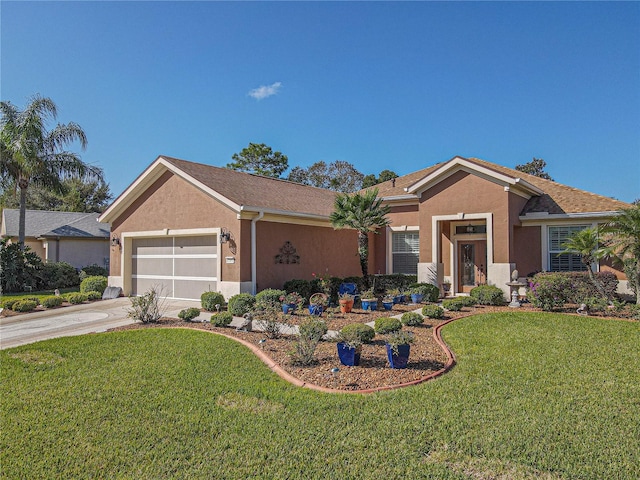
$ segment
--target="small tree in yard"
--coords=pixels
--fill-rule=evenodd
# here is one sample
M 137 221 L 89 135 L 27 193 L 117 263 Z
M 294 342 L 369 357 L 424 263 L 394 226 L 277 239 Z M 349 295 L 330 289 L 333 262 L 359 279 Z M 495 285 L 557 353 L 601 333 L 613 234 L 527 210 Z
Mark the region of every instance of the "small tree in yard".
M 625 272 L 629 280 L 630 287 L 634 289 L 636 296 L 636 303 L 640 306 L 640 204 L 636 204 L 635 206 L 628 209 L 621 210 L 617 216 L 605 226 L 605 231 L 611 233 L 610 244 L 611 248 L 618 258 L 624 260 Z
M 382 205 L 382 199 L 377 197 L 378 189 L 372 189 L 352 194 L 338 194 L 335 199 L 334 210 L 329 217 L 334 229 L 351 228 L 358 231 L 358 253 L 365 287 L 369 289 L 368 268 L 368 257 L 369 253 L 368 238 L 368 232 L 377 233 L 377 229 L 387 226 L 390 222 L 386 217 L 390 210 L 390 206 Z

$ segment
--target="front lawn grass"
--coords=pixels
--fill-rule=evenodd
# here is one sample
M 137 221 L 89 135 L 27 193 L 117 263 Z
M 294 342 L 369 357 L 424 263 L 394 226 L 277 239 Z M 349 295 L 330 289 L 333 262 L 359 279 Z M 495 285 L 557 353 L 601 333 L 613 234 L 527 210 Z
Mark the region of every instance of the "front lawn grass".
M 5 478 L 380 478 L 636 479 L 640 477 L 640 355 L 640 323 L 604 320 L 557 314 L 507 312 L 463 318 L 443 328 L 443 335 L 458 357 L 458 365 L 442 378 L 414 387 L 368 395 L 327 394 L 294 387 L 275 375 L 247 349 L 233 341 L 201 331 L 180 329 L 148 329 L 56 339 L 0 352 L 1 391 L 0 475 Z

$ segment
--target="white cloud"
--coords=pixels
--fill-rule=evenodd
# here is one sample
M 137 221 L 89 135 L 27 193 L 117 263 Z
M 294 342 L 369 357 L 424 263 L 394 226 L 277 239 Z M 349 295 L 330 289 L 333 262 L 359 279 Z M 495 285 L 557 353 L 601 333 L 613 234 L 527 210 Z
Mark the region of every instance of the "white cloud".
M 261 100 L 263 99 L 277 94 L 282 85 L 282 82 L 276 82 L 271 85 L 266 86 L 266 85 L 261 86 L 257 88 L 250 90 L 249 95 L 257 100 Z

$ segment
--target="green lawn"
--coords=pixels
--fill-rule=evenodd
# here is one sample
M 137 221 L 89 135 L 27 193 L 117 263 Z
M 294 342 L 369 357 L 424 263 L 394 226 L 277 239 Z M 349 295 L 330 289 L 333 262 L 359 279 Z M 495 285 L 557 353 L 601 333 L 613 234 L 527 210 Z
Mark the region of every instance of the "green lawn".
M 459 359 L 456 367 L 442 378 L 414 387 L 371 395 L 325 394 L 294 387 L 278 377 L 239 343 L 200 331 L 152 329 L 57 339 L 1 352 L 1 392 L 0 475 L 4 478 L 329 478 L 540 479 L 640 479 L 640 323 L 548 314 L 513 313 L 471 316 L 448 325 L 442 332 Z

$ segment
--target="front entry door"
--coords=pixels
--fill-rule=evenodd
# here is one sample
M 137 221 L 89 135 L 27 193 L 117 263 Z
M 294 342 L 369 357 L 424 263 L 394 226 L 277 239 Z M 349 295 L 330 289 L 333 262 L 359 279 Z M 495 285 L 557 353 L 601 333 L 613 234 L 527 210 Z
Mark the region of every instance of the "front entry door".
M 473 288 L 481 284 L 486 283 L 486 240 L 478 240 L 476 241 L 467 241 L 458 243 L 458 292 L 467 293 Z

